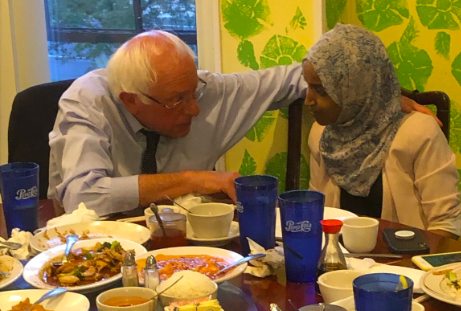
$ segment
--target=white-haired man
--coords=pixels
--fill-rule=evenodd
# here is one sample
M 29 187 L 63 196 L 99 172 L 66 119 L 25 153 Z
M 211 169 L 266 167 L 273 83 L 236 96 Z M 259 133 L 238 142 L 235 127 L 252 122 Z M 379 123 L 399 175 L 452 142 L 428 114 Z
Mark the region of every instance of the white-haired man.
M 306 87 L 299 64 L 237 74 L 219 74 L 196 70 L 193 51 L 176 36 L 162 31 L 150 31 L 134 37 L 117 50 L 105 69 L 93 71 L 76 80 L 60 99 L 58 116 L 53 130 L 50 134 L 50 182 L 48 195 L 70 212 L 83 202 L 100 215 L 126 211 L 163 199 L 167 196 L 175 197 L 194 192 L 205 194 L 223 192 L 235 200 L 234 180 L 239 173 L 212 171 L 218 159 L 247 133 L 265 111 L 287 106 L 295 100 L 305 96 Z

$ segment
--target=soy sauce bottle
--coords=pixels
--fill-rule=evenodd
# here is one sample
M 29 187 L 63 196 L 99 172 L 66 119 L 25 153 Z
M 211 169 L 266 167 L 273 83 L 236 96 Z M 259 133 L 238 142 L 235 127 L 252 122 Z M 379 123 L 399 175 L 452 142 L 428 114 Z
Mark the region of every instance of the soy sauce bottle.
M 325 235 L 325 244 L 322 250 L 319 262 L 317 268 L 317 280 L 320 275 L 330 271 L 341 270 L 347 269 L 347 264 L 343 253 L 339 245 L 339 233 L 344 222 L 334 219 L 329 219 L 327 220 L 322 220 L 321 223 L 323 231 Z M 316 282 L 316 287 L 317 293 L 320 293 L 317 283 Z

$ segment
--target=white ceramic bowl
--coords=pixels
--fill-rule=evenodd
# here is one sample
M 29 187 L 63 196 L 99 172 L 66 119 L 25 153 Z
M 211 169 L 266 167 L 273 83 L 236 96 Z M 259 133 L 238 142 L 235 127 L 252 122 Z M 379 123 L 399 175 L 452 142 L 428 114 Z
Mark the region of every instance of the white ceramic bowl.
M 97 296 L 96 301 L 97 309 L 100 311 L 154 311 L 157 305 L 157 301 L 156 292 L 152 289 L 140 287 L 123 287 L 111 289 L 102 293 Z M 109 299 L 115 297 L 122 297 L 124 296 L 136 296 L 144 298 L 149 299 L 149 301 L 144 303 L 132 306 L 126 307 L 119 307 L 106 305 L 105 302 Z
M 170 205 L 158 205 L 159 213 L 161 213 L 163 209 L 167 209 L 165 208 L 171 209 L 175 212 L 177 213 L 181 213 L 186 214 L 187 212 L 176 206 Z M 149 228 L 149 218 L 152 216 L 154 216 L 154 214 L 150 208 L 146 208 L 144 211 L 145 220 L 147 228 Z
M 322 274 L 318 279 L 319 288 L 323 298 L 324 302 L 329 303 L 343 299 L 353 295 L 353 287 L 352 283 L 355 278 L 364 274 L 364 273 L 359 271 L 353 270 L 338 270 L 336 271 L 332 271 Z
M 231 204 L 217 203 L 203 203 L 189 208 L 190 213 L 187 214 L 189 223 L 190 223 L 194 236 L 198 238 L 221 238 L 227 236 L 233 219 L 235 206 Z
M 184 298 L 184 297 L 179 298 L 174 296 L 170 296 L 165 294 L 160 294 L 160 300 L 163 306 L 165 307 L 172 303 L 172 302 L 189 301 L 193 301 L 195 300 L 208 298 L 213 299 L 217 299 L 217 294 L 218 286 L 214 281 L 213 283 L 215 287 L 213 292 L 208 293 L 204 295 L 197 296 Z
M 44 252 L 36 256 L 29 261 L 24 268 L 23 276 L 26 282 L 37 288 L 44 289 L 52 289 L 56 287 L 43 282 L 41 275 L 44 265 L 54 258 L 63 255 L 66 245 L 60 245 Z M 137 257 L 147 252 L 145 248 L 139 244 L 126 239 L 115 239 L 103 238 L 101 239 L 83 240 L 77 242 L 72 249 L 77 249 L 83 247 L 93 247 L 98 242 L 102 243 L 106 242 L 119 241 L 122 246 L 125 250 L 134 250 Z M 107 279 L 96 282 L 91 284 L 78 286 L 66 287 L 69 291 L 88 292 L 103 288 L 120 279 L 122 274 L 120 273 Z

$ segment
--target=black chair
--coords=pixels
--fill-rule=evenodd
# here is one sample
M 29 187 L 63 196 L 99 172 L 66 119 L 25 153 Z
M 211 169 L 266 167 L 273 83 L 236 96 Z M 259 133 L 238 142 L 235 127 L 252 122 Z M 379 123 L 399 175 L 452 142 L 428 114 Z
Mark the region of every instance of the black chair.
M 304 100 L 300 99 L 290 105 L 289 109 L 288 128 L 288 143 L 286 181 L 286 191 L 299 189 L 301 162 L 302 126 L 303 104 Z M 437 116 L 443 124 L 442 130 L 448 141 L 449 139 L 450 113 L 450 99 L 446 93 L 437 91 L 429 92 L 410 91 L 402 88 L 402 95 L 412 99 L 421 105 L 434 105 L 437 109 Z
M 47 195 L 49 180 L 49 161 L 50 151 L 48 134 L 53 128 L 58 110 L 58 102 L 63 93 L 67 90 L 74 80 L 65 80 L 65 81 L 53 82 L 34 86 L 20 92 L 15 97 L 10 115 L 8 133 L 8 162 L 34 162 L 40 165 L 39 180 L 39 195 L 40 199 L 46 199 Z

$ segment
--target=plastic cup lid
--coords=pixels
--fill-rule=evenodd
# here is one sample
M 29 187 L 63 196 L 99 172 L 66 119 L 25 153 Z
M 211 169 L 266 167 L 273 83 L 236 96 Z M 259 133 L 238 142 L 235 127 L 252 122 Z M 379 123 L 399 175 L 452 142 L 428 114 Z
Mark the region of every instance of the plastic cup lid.
M 412 231 L 408 230 L 398 230 L 400 231 L 396 231 L 395 234 L 396 238 L 401 239 L 412 239 L 415 235 L 416 234 Z
M 329 219 L 325 220 L 321 220 L 320 222 L 325 233 L 332 234 L 339 233 L 343 224 L 344 223 L 340 220 L 336 219 Z

